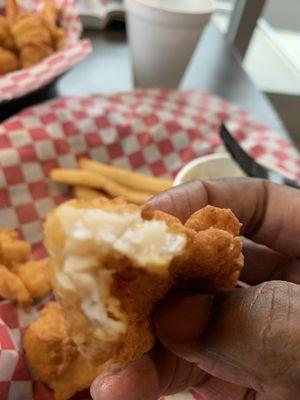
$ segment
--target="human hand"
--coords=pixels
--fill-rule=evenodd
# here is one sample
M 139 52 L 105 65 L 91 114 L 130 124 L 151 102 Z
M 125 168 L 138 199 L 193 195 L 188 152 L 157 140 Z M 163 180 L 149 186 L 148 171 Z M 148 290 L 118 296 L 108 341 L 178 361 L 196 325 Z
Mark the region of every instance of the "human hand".
M 189 387 L 207 400 L 300 400 L 300 191 L 255 179 L 227 179 L 201 182 L 197 181 L 174 188 L 155 197 L 150 202 L 154 207 L 175 215 L 184 222 L 194 212 L 207 204 L 231 209 L 243 224 L 242 233 L 246 239 L 244 244 L 245 266 L 241 276 L 242 280 L 253 286 L 246 289 L 235 289 L 218 294 L 214 297 L 192 293 L 178 293 L 170 296 L 157 306 L 153 316 L 156 336 L 162 345 L 140 359 L 121 369 L 112 372 L 96 380 L 92 386 L 91 392 L 94 400 L 156 400 L 162 395 L 177 393 Z

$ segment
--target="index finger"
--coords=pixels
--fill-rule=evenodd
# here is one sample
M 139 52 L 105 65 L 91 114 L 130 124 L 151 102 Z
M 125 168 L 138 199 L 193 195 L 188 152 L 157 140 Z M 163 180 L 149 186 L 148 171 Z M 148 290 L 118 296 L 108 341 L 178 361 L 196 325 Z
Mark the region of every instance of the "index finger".
M 193 181 L 166 191 L 152 198 L 149 202 L 153 207 L 177 216 L 184 223 L 192 213 L 209 204 L 218 207 L 231 209 L 243 225 L 242 230 L 243 235 L 253 240 L 290 257 L 300 257 L 300 191 L 285 186 L 273 184 L 263 180 L 247 178 L 229 178 L 220 180 L 200 181 Z

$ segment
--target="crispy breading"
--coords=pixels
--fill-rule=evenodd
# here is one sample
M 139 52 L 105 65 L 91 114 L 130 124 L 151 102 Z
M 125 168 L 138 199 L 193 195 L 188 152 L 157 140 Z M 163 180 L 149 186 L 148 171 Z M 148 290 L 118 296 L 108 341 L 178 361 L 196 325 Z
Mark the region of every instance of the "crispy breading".
M 38 320 L 31 324 L 24 335 L 23 342 L 24 348 L 31 365 L 42 381 L 48 384 L 51 389 L 53 389 L 56 400 L 67 400 L 75 393 L 88 387 L 96 376 L 102 371 L 102 367 L 97 368 L 93 367 L 81 356 L 68 332 L 62 308 L 57 302 L 50 302 L 46 306 L 40 313 Z
M 18 69 L 19 67 L 19 61 L 15 53 L 10 50 L 0 47 L 0 76 L 7 73 L 12 72 Z
M 48 29 L 44 25 L 43 20 L 40 16 L 30 13 L 23 13 L 19 15 L 11 26 L 11 32 L 18 48 L 21 49 L 25 46 L 30 44 L 43 44 L 50 47 L 52 46 L 52 38 L 50 33 Z
M 0 16 L 0 47 L 2 47 L 9 50 L 14 51 L 16 48 L 10 29 L 10 25 L 9 24 L 8 19 L 1 15 Z
M 0 297 L 13 300 L 17 300 L 22 306 L 26 307 L 30 305 L 32 300 L 29 292 L 22 281 L 16 274 L 8 269 L 3 265 L 0 264 Z
M 205 230 L 209 228 L 214 228 L 224 230 L 230 233 L 235 236 L 238 236 L 241 226 L 240 222 L 236 218 L 231 210 L 227 209 L 223 209 L 217 208 L 209 205 L 196 212 L 189 218 L 185 224 L 186 227 L 194 230 L 198 232 Z
M 31 248 L 30 244 L 18 238 L 18 233 L 11 229 L 0 229 L 0 263 L 4 265 L 9 268 L 13 268 L 17 264 L 23 263 L 29 260 Z
M 51 288 L 49 279 L 47 271 L 47 265 L 45 260 L 41 260 L 39 261 L 30 261 L 26 263 L 19 265 L 16 269 L 16 273 L 22 281 L 29 292 L 32 298 L 38 298 L 44 296 L 50 292 Z
M 73 200 L 59 207 L 48 216 L 45 226 L 46 246 L 51 257 L 50 268 L 56 293 L 64 308 L 72 337 L 80 352 L 97 364 L 109 359 L 119 364 L 128 362 L 150 350 L 154 343 L 154 339 L 150 325 L 150 315 L 155 302 L 164 297 L 170 288 L 182 281 L 198 282 L 198 286 L 209 292 L 235 286 L 243 263 L 243 258 L 241 254 L 242 242 L 238 236 L 240 223 L 229 210 L 216 209 L 208 206 L 192 216 L 185 226 L 175 217 L 147 208 L 142 212 L 138 207 L 119 200 L 100 199 L 89 202 Z
M 47 45 L 42 43 L 32 43 L 25 45 L 20 51 L 20 58 L 21 64 L 23 68 L 26 68 L 36 64 L 41 61 L 45 58 L 53 54 L 53 49 Z
M 6 15 L 10 24 L 12 24 L 16 19 L 20 13 L 20 11 L 16 0 L 6 0 Z
M 58 13 L 53 1 L 49 0 L 45 0 L 44 2 L 44 6 L 41 14 L 41 18 L 42 18 L 44 23 L 51 35 L 53 44 L 55 49 L 58 50 L 62 49 L 64 45 L 66 34 L 65 30 L 64 29 L 57 26 L 57 19 Z
M 25 306 L 31 303 L 32 299 L 46 295 L 51 290 L 50 281 L 48 274 L 45 260 L 35 261 L 29 261 L 31 248 L 30 244 L 24 241 L 19 239 L 17 232 L 11 229 L 0 229 L 0 264 L 1 268 L 0 277 L 0 296 L 6 298 L 18 301 L 21 305 Z
M 52 0 L 45 0 L 43 9 L 39 14 L 31 12 L 23 12 L 15 0 L 7 0 L 6 5 L 6 16 L 0 16 L 0 76 L 7 73 L 23 68 L 29 67 L 52 55 L 56 51 L 60 50 L 64 46 L 66 34 L 65 30 L 57 24 L 58 11 Z

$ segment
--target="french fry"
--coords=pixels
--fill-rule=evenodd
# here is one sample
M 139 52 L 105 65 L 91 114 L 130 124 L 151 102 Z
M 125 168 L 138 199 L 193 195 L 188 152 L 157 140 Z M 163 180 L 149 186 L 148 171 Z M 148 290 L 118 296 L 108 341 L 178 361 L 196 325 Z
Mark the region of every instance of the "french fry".
M 76 198 L 80 200 L 92 200 L 100 197 L 104 195 L 102 194 L 96 190 L 87 187 L 79 186 L 75 186 L 74 189 L 74 193 Z
M 149 192 L 153 194 L 156 194 L 169 188 L 172 186 L 172 182 L 170 181 L 157 178 L 123 169 L 115 167 L 110 166 L 102 163 L 87 159 L 81 159 L 79 164 L 82 169 L 96 172 L 118 183 L 128 187 L 135 190 L 139 190 Z
M 117 183 L 110 180 L 96 172 L 86 170 L 66 169 L 53 169 L 50 174 L 51 179 L 57 182 L 66 184 L 72 186 L 82 186 L 102 190 L 107 193 L 113 197 L 121 196 L 128 201 L 137 204 L 142 204 L 148 200 L 152 195 L 152 194 L 145 192 L 133 190 L 125 187 Z

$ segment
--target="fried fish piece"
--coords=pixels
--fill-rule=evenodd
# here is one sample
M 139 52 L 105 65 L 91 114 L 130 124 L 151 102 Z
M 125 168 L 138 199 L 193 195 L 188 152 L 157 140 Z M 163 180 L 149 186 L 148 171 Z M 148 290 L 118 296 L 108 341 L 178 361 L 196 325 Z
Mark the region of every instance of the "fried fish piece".
M 19 67 L 19 61 L 16 55 L 11 51 L 2 47 L 0 47 L 0 76 L 10 72 L 12 72 L 18 69 Z
M 0 263 L 11 269 L 13 269 L 17 264 L 24 263 L 29 260 L 31 249 L 30 244 L 18 238 L 18 233 L 11 229 L 0 229 Z
M 2 47 L 8 50 L 15 51 L 16 47 L 10 30 L 10 26 L 8 20 L 8 19 L 3 16 L 0 15 L 0 47 Z
M 103 367 L 96 368 L 88 363 L 86 359 L 82 357 L 78 351 L 76 346 L 68 332 L 62 308 L 57 302 L 50 302 L 46 306 L 40 313 L 38 320 L 31 324 L 25 333 L 23 343 L 26 354 L 31 365 L 42 381 L 46 383 L 54 392 L 55 400 L 67 400 L 75 393 L 88 387 L 96 376 L 102 372 Z
M 243 263 L 241 252 L 242 242 L 238 235 L 239 222 L 229 210 L 214 209 L 208 206 L 192 217 L 185 226 L 175 217 L 148 208 L 142 209 L 119 199 L 111 200 L 102 198 L 90 202 L 86 201 L 72 200 L 60 206 L 48 216 L 45 225 L 45 243 L 50 255 L 50 267 L 52 283 L 58 299 L 64 308 L 72 337 L 82 354 L 96 364 L 111 360 L 118 364 L 127 363 L 151 349 L 154 343 L 154 339 L 150 324 L 150 316 L 154 303 L 165 296 L 171 287 L 181 281 L 198 280 L 203 290 L 214 291 L 222 288 L 235 286 Z M 214 220 L 213 215 L 217 215 L 222 223 Z
M 29 292 L 20 278 L 13 272 L 8 269 L 3 265 L 0 264 L 0 297 L 7 299 L 16 300 L 23 306 L 26 307 L 30 305 L 32 300 Z
M 47 271 L 47 263 L 44 259 L 39 261 L 29 261 L 26 263 L 19 265 L 16 269 L 16 273 L 19 277 L 29 292 L 32 298 L 38 298 L 44 296 L 50 292 L 51 288 L 49 279 Z

